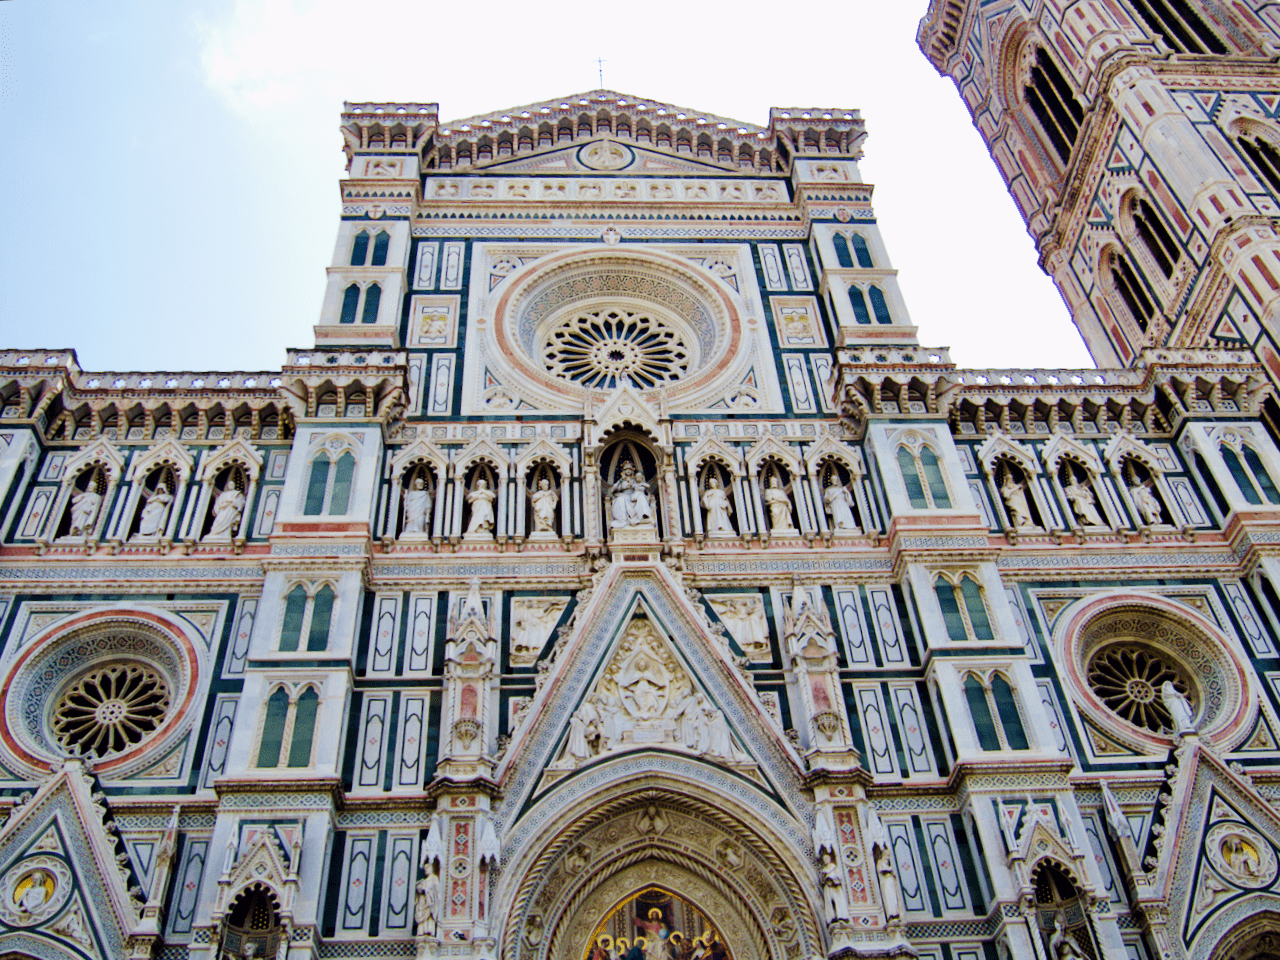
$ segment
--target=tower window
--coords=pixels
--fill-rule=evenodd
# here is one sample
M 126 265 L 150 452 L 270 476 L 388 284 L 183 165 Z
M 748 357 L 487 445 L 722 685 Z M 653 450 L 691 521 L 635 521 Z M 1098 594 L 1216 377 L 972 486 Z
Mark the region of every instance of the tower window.
M 984 752 L 1005 749 L 1018 750 L 1030 749 L 1012 685 L 999 673 L 993 673 L 987 682 L 971 672 L 964 680 L 964 689 L 980 747 Z
M 1280 153 L 1270 141 L 1259 136 L 1246 134 L 1239 137 L 1237 142 L 1241 150 L 1261 175 L 1273 192 L 1280 194 Z
M 1133 213 L 1134 227 L 1142 242 L 1166 278 L 1172 277 L 1175 266 L 1180 256 L 1180 250 L 1161 217 L 1145 199 L 1139 199 L 1134 207 Z
M 958 588 L 946 576 L 939 576 L 934 583 L 935 592 L 945 621 L 949 640 L 962 641 L 972 638 L 986 641 L 993 640 L 994 636 L 980 585 L 969 575 L 965 574 L 960 578 Z
M 948 509 L 952 506 L 937 456 L 931 448 L 922 445 L 917 451 L 911 450 L 906 444 L 898 447 L 898 460 L 910 502 L 914 509 L 924 509 L 933 508 Z
M 312 462 L 303 513 L 309 516 L 329 515 L 334 516 L 347 514 L 355 463 L 353 455 L 345 451 L 334 464 L 326 451 L 321 451 Z
M 290 768 L 304 768 L 310 766 L 319 698 L 318 691 L 310 685 L 294 700 L 284 686 L 280 686 L 268 699 L 256 767 L 266 769 L 279 767 L 286 742 L 289 746 L 285 765 Z
M 385 231 L 381 231 L 375 236 L 372 263 L 373 266 L 386 266 L 389 246 L 389 234 Z
M 873 267 L 873 261 L 867 243 L 861 235 L 854 233 L 851 238 L 854 253 L 856 257 L 859 267 L 865 268 L 869 269 Z
M 365 290 L 365 300 L 361 320 L 362 325 L 376 323 L 380 301 L 381 289 L 380 284 L 372 283 Z
M 848 243 L 844 235 L 836 234 L 833 241 L 839 267 L 844 268 L 850 268 L 854 265 Z
M 1241 445 L 1239 454 L 1231 447 L 1225 445 L 1220 448 L 1223 459 L 1242 494 L 1251 505 L 1263 505 L 1265 496 L 1266 501 L 1273 504 L 1280 503 L 1280 493 L 1257 453 L 1248 445 Z
M 365 266 L 368 262 L 368 255 L 370 243 L 369 233 L 365 230 L 360 230 L 353 239 L 350 266 Z M 386 266 L 390 237 L 388 231 L 380 230 L 373 239 L 373 249 L 372 266 Z
M 1028 83 L 1024 89 L 1025 99 L 1064 165 L 1068 162 L 1083 119 L 1084 113 L 1069 84 L 1055 63 L 1044 50 L 1037 50 Z
M 1160 37 L 1170 49 L 1176 52 L 1204 54 L 1208 53 L 1225 54 L 1229 51 L 1226 46 L 1184 0 L 1133 0 L 1134 8 L 1153 35 Z
M 1126 258 L 1116 253 L 1111 262 L 1111 278 L 1115 291 L 1123 301 L 1133 320 L 1141 331 L 1145 333 L 1157 311 L 1154 301 Z
M 877 322 L 881 324 L 892 324 L 893 320 L 891 315 L 885 297 L 879 287 L 873 285 L 869 289 L 868 293 Z
M 865 296 L 861 288 L 857 286 L 850 286 L 848 289 L 848 296 L 855 315 L 856 322 L 860 324 L 871 324 L 871 314 L 868 310 Z
M 360 297 L 360 287 L 356 284 L 351 284 L 344 291 L 342 308 L 339 322 L 345 324 L 355 323 Z
M 365 265 L 368 253 L 369 239 L 369 235 L 366 231 L 361 230 L 354 236 L 350 261 L 351 266 L 361 266 Z
M 326 584 L 312 596 L 308 596 L 306 588 L 299 583 L 287 594 L 279 648 L 281 652 L 295 652 L 299 649 L 302 636 L 307 635 L 306 650 L 310 652 L 327 650 L 335 596 L 334 591 Z

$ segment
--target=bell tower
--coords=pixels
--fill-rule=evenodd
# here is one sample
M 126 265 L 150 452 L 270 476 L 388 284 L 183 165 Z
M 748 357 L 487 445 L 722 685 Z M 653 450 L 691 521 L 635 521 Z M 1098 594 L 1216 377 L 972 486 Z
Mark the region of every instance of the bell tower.
M 1280 382 L 1280 62 L 1280 10 L 1260 0 L 1100 0 L 976 3 L 969 0 L 932 0 L 917 33 L 918 44 L 937 69 L 954 81 L 1037 244 L 1041 267 L 1053 277 L 1099 366 L 1132 366 L 1145 347 L 1251 349 Z

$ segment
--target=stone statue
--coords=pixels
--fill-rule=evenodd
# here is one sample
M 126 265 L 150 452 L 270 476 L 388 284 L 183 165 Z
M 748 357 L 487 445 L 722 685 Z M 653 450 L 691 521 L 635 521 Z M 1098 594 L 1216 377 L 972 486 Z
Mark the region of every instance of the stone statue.
M 758 596 L 722 597 L 711 599 L 710 603 L 740 648 L 749 656 L 767 653 L 769 649 L 769 636 L 762 603 Z
M 1106 525 L 1098 512 L 1094 493 L 1088 485 L 1080 483 L 1073 471 L 1069 483 L 1064 487 L 1064 491 L 1071 505 L 1074 515 L 1084 526 L 1102 526 Z
M 1063 917 L 1060 912 L 1055 918 L 1054 932 L 1050 938 L 1049 947 L 1050 960 L 1085 960 L 1084 955 L 1080 950 L 1071 934 L 1066 931 Z
M 492 538 L 495 525 L 494 504 L 497 495 L 490 489 L 486 478 L 480 476 L 474 489 L 465 497 L 471 508 L 470 520 L 465 532 L 467 536 Z
M 239 491 L 232 480 L 228 479 L 226 487 L 216 498 L 213 509 L 213 521 L 208 533 L 204 538 L 204 542 L 230 542 L 237 532 L 245 505 L 244 495 Z
M 871 803 L 867 802 L 863 804 L 863 821 L 864 839 L 871 849 L 872 857 L 879 880 L 882 906 L 885 912 L 886 921 L 891 922 L 901 917 L 902 910 L 899 884 L 894 870 L 890 848 L 891 842 L 886 829 L 875 808 Z
M 1012 476 L 1012 472 L 1006 469 L 1004 482 L 999 489 L 1011 522 L 1014 528 L 1028 527 L 1033 525 L 1032 516 L 1028 505 L 1026 493 L 1026 483 L 1015 481 Z
M 1187 699 L 1174 685 L 1171 681 L 1166 680 L 1161 687 L 1160 693 L 1161 699 L 1173 722 L 1173 730 L 1176 735 L 1195 732 L 1198 726 L 1194 717 L 1194 710 Z
M 71 515 L 69 532 L 71 536 L 86 537 L 92 533 L 103 497 L 94 489 L 94 482 L 91 478 L 89 485 L 86 489 L 73 494 L 71 500 Z
M 1149 525 L 1154 525 L 1162 522 L 1163 516 L 1162 504 L 1154 491 L 1154 481 L 1150 479 L 1130 488 L 1131 496 L 1145 523 Z
M 826 510 L 832 521 L 832 529 L 837 532 L 855 532 L 859 530 L 854 514 L 854 498 L 846 485 L 834 483 L 827 487 L 824 493 L 824 499 Z
M 428 532 L 432 506 L 430 494 L 426 487 L 423 477 L 418 476 L 413 481 L 410 487 L 406 489 L 403 496 L 404 518 L 403 534 L 423 534 Z
M 565 601 L 545 598 L 516 598 L 512 600 L 511 655 L 513 662 L 531 662 L 541 650 L 565 607 Z
M 655 509 L 649 491 L 649 486 L 642 473 L 638 471 L 628 462 L 622 466 L 620 477 L 610 489 L 611 503 L 611 528 L 620 528 L 655 525 Z
M 55 879 L 45 871 L 37 869 L 29 875 L 30 884 L 23 894 L 18 905 L 20 910 L 25 913 L 37 913 L 52 898 L 56 885 Z
M 843 871 L 833 851 L 829 848 L 821 850 L 819 871 L 821 876 L 828 924 L 848 919 L 848 908 L 843 883 Z
M 790 498 L 781 484 L 780 478 L 775 474 L 770 479 L 769 484 L 764 493 L 764 500 L 770 515 L 770 533 L 788 533 L 797 532 L 792 522 L 792 504 Z
M 717 477 L 711 475 L 701 498 L 703 507 L 707 510 L 705 528 L 708 537 L 735 537 L 736 533 L 729 519 L 732 509 L 726 493 Z
M 534 534 L 555 534 L 555 520 L 556 508 L 559 502 L 559 494 L 551 488 L 549 480 L 545 477 L 538 480 L 537 489 L 530 495 L 533 508 Z
M 162 481 L 147 498 L 140 517 L 138 533 L 140 537 L 152 538 L 160 536 L 164 531 L 173 500 L 173 496 L 165 485 Z
M 1119 804 L 1111 790 L 1108 783 L 1104 780 L 1101 784 L 1101 790 L 1105 815 L 1108 823 L 1114 836 L 1117 840 L 1124 836 L 1133 837 L 1132 829 Z
M 420 937 L 436 937 L 439 917 L 439 879 L 430 874 L 417 882 L 416 890 L 415 911 L 416 935 Z

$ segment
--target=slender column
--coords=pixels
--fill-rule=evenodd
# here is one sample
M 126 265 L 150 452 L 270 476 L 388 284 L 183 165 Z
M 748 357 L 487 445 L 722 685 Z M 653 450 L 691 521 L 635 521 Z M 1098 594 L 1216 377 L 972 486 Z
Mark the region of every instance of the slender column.
M 249 481 L 248 487 L 245 493 L 245 507 L 240 522 L 236 538 L 242 541 L 247 539 L 247 531 L 252 518 L 252 515 L 256 508 L 255 503 L 255 496 L 258 485 L 258 481 L 256 477 Z

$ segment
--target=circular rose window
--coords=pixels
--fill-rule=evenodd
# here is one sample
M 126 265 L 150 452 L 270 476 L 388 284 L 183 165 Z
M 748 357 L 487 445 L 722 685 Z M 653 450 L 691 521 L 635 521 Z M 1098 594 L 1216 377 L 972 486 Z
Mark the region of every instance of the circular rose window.
M 1095 694 L 1117 715 L 1136 726 L 1158 733 L 1172 730 L 1174 723 L 1161 697 L 1161 687 L 1169 681 L 1179 693 L 1188 699 L 1194 710 L 1200 698 L 1198 691 L 1178 662 L 1162 652 L 1137 644 L 1121 643 L 1104 648 L 1092 656 L 1088 669 L 1088 681 Z
M 545 358 L 548 370 L 557 377 L 581 383 L 592 388 L 613 388 L 625 378 L 643 390 L 678 380 L 688 373 L 692 353 L 680 333 L 659 319 L 644 312 L 632 312 L 619 308 L 567 314 L 547 334 Z
M 78 677 L 58 698 L 53 710 L 51 725 L 54 737 L 58 744 L 69 752 L 103 757 L 120 753 L 143 741 L 161 725 L 170 707 L 169 685 L 158 671 L 140 664 L 116 663 L 92 669 Z

